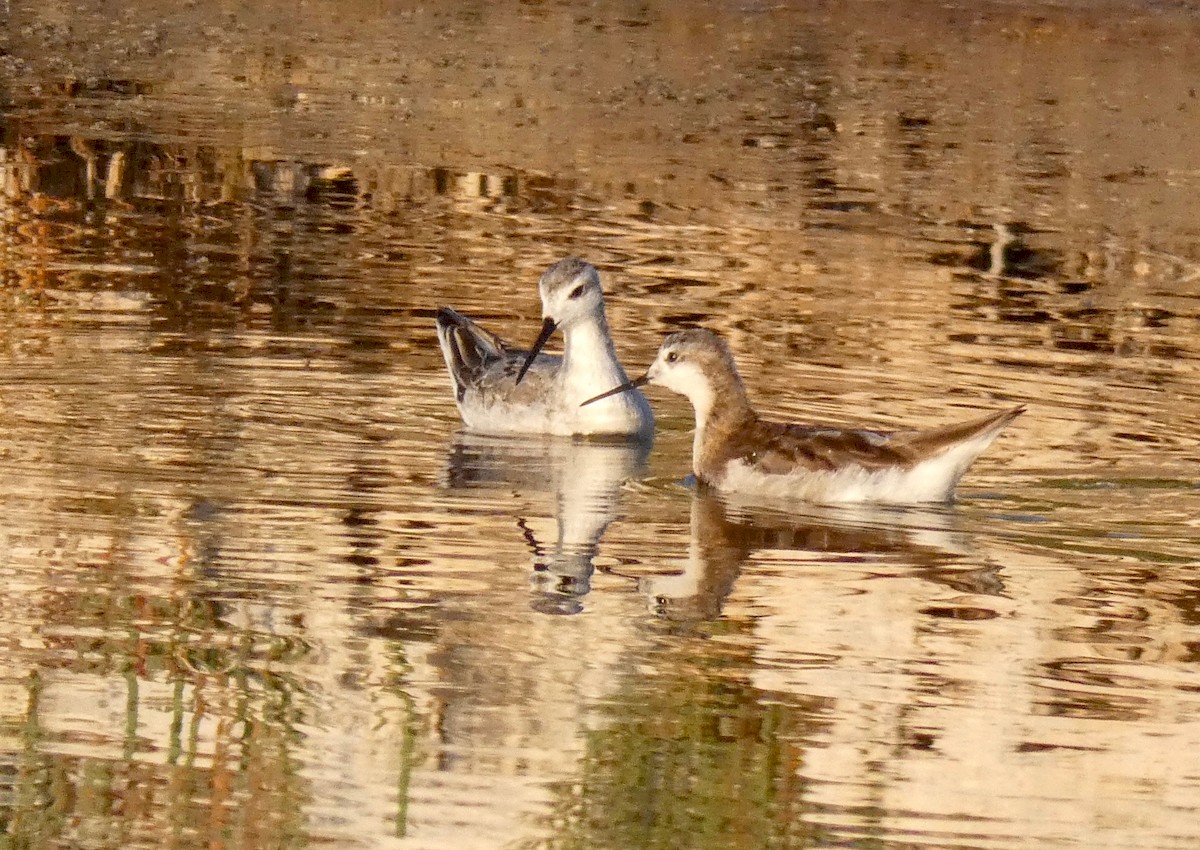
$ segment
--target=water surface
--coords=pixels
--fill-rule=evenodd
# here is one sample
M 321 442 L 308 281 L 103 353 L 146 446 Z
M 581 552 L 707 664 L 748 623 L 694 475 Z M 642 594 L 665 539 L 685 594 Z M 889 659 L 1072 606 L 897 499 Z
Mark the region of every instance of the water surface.
M 537 3 L 415 9 L 383 3 L 194 5 L 179 11 L 68 2 L 5 6 L 0 44 L 0 822 L 12 847 L 1043 847 L 1186 848 L 1200 840 L 1200 551 L 1195 543 L 1200 502 L 1200 172 L 1200 16 L 1186 4 L 646 4 L 588 7 Z M 778 417 L 882 426 L 931 425 L 1024 401 L 1030 409 L 971 470 L 953 507 L 771 509 L 724 501 L 688 485 L 691 414 L 682 398 L 651 391 L 660 426 L 654 445 L 484 438 L 461 432 L 432 327 L 436 306 L 450 303 L 513 340 L 531 342 L 541 321 L 535 281 L 547 264 L 573 253 L 601 268 L 618 348 L 632 372 L 648 364 L 664 332 L 698 321 L 728 337 L 756 403 Z

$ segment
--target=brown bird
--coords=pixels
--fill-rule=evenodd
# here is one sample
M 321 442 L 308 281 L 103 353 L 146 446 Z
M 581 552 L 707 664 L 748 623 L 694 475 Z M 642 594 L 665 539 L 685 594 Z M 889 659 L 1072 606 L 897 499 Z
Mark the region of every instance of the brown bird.
M 814 502 L 868 502 L 902 504 L 951 501 L 955 486 L 972 462 L 989 446 L 1002 429 L 1025 410 L 1019 406 L 970 421 L 927 430 L 879 431 L 777 423 L 762 419 L 752 408 L 728 347 L 718 335 L 703 329 L 688 329 L 667 336 L 647 373 L 582 403 L 586 404 L 649 384 L 660 385 L 686 396 L 695 408 L 695 425 L 692 467 L 697 479 L 717 489 L 775 500 L 802 500 Z

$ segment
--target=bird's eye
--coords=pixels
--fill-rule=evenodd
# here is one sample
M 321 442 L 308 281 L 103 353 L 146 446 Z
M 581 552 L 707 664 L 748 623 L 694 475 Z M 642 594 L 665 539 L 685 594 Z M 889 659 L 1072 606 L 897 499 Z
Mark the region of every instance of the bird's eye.
M 678 359 L 678 352 L 672 351 L 668 352 L 665 358 L 667 362 L 672 363 L 676 362 Z
M 584 292 L 586 287 L 585 284 L 580 284 L 573 290 L 571 292 L 568 297 L 572 300 L 575 300 L 581 297 Z

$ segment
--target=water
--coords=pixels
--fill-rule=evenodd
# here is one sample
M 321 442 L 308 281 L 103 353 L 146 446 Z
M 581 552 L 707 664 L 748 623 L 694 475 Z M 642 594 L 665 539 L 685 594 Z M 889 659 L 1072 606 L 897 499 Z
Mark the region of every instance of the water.
M 1197 576 L 1200 268 L 1198 245 L 1200 15 L 1186 4 L 853 4 L 783 8 L 753 4 L 411 8 L 382 3 L 193 5 L 178 11 L 72 3 L 9 4 L 0 11 L 0 633 L 0 809 L 6 847 L 144 847 L 1193 847 L 1200 836 L 1200 580 Z M 687 486 L 691 418 L 685 400 L 652 390 L 660 427 L 654 446 L 484 439 L 461 433 L 432 327 L 436 306 L 450 303 L 513 340 L 531 342 L 540 320 L 535 283 L 545 265 L 574 252 L 602 268 L 619 351 L 633 372 L 647 365 L 665 331 L 699 320 L 729 338 L 755 401 L 778 417 L 925 426 L 1023 401 L 1031 408 L 970 471 L 952 508 L 775 510 L 723 502 Z

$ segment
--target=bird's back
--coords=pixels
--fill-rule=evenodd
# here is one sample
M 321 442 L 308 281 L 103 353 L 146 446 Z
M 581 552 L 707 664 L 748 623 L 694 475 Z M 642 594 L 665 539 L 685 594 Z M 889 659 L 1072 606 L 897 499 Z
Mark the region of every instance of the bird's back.
M 556 381 L 562 358 L 539 354 L 520 385 L 514 380 L 528 352 L 513 348 L 500 338 L 451 308 L 443 307 L 437 312 L 437 331 L 440 345 L 452 382 L 458 407 L 465 424 L 474 430 L 488 433 L 537 432 L 546 430 L 545 421 L 548 415 L 548 402 L 554 397 Z
M 779 424 L 756 419 L 718 444 L 711 444 L 698 460 L 697 473 L 723 489 L 759 493 L 766 496 L 823 502 L 860 501 L 895 503 L 948 501 L 963 473 L 1004 427 L 1025 409 L 1018 407 L 977 419 L 928 430 L 889 432 Z

